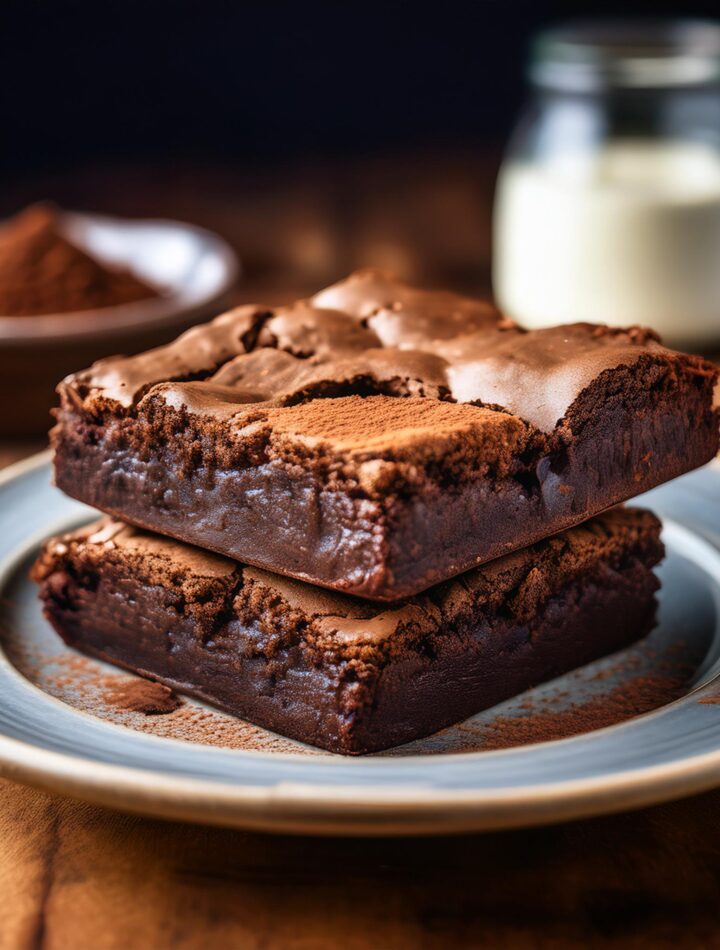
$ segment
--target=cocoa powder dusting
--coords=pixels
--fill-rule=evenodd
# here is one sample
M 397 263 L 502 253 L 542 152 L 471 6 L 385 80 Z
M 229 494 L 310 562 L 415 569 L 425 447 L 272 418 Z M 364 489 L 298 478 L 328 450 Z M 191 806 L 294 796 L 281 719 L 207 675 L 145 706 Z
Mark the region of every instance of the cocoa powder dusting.
M 660 675 L 639 675 L 581 704 L 574 704 L 558 711 L 550 708 L 531 709 L 527 714 L 516 717 L 498 717 L 488 726 L 481 748 L 488 751 L 567 738 L 621 723 L 665 705 L 684 695 L 686 691 L 686 676 Z
M 182 702 L 169 687 L 154 681 L 137 678 L 124 680 L 106 692 L 105 699 L 119 709 L 151 715 L 162 715 L 172 712 L 180 707 Z
M 51 205 L 42 203 L 27 208 L 0 228 L 0 314 L 6 316 L 31 316 L 89 310 L 131 303 L 157 296 L 156 292 L 129 272 L 107 266 L 74 244 L 64 233 L 62 212 Z

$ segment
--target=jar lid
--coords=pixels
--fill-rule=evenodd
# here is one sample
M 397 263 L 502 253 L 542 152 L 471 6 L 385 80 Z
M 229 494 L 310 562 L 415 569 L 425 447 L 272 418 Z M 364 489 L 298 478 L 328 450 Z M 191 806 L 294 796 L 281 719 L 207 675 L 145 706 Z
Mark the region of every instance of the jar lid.
M 565 24 L 539 34 L 532 44 L 529 77 L 535 85 L 573 92 L 589 92 L 610 87 L 655 88 L 712 84 L 720 81 L 720 24 L 711 21 L 682 20 L 588 20 Z

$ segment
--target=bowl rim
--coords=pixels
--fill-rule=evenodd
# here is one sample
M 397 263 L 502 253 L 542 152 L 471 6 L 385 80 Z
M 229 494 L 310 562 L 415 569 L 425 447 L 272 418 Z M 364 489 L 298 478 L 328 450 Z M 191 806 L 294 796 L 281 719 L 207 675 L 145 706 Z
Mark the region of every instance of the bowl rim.
M 150 330 L 173 324 L 181 320 L 187 323 L 194 314 L 199 317 L 226 298 L 241 274 L 241 262 L 231 246 L 219 235 L 201 226 L 167 218 L 129 218 L 69 210 L 63 213 L 74 218 L 107 225 L 118 224 L 143 226 L 156 226 L 194 234 L 221 262 L 223 273 L 219 286 L 213 293 L 191 301 L 185 300 L 181 294 L 172 292 L 133 303 L 71 312 L 24 316 L 12 316 L 0 315 L 0 345 L 21 344 L 57 340 L 88 340 L 133 333 L 139 330 Z

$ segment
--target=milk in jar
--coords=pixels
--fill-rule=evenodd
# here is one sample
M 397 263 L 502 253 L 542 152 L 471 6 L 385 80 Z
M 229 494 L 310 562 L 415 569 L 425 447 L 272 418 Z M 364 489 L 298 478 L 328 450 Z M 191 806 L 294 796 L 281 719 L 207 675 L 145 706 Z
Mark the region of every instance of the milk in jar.
M 616 75 L 603 59 L 605 73 L 592 76 L 593 69 L 543 75 L 561 85 L 557 90 L 543 88 L 529 118 L 524 119 L 498 176 L 494 216 L 493 288 L 501 308 L 528 328 L 578 321 L 651 325 L 669 342 L 701 348 L 720 344 L 720 92 L 714 77 L 715 58 L 704 72 L 672 73 L 675 48 L 666 48 L 656 39 L 647 56 L 655 71 Z M 637 60 L 642 45 L 635 39 L 632 51 Z M 620 43 L 621 52 L 613 49 L 612 58 L 628 55 Z M 663 89 L 646 85 L 661 77 Z

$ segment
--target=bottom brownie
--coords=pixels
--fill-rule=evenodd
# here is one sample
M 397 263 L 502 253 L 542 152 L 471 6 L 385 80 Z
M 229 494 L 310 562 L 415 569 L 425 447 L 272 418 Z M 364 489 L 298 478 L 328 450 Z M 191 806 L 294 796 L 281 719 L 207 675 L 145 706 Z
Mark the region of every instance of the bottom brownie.
M 47 543 L 32 573 L 40 585 L 46 616 L 69 645 L 162 682 L 272 730 L 334 752 L 356 754 L 380 750 L 427 735 L 546 680 L 617 649 L 648 633 L 654 621 L 658 583 L 651 569 L 663 558 L 659 521 L 641 509 L 614 509 L 576 528 L 475 569 L 398 605 L 385 607 L 308 586 L 107 519 Z

